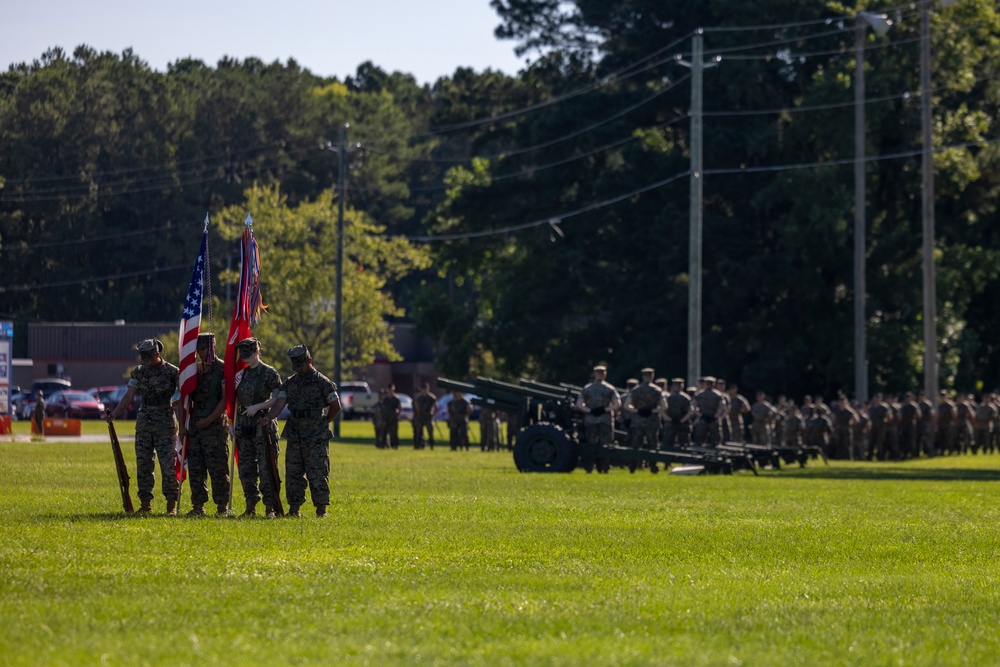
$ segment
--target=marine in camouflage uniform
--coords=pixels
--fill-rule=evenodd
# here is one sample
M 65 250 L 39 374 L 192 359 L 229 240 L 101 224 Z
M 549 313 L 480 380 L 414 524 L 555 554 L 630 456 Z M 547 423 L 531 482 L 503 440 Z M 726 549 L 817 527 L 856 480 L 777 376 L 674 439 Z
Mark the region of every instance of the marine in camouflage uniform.
M 715 378 L 707 375 L 702 381 L 705 388 L 692 399 L 692 405 L 696 407 L 699 416 L 693 430 L 692 439 L 697 446 L 706 444 L 712 446 L 719 444 L 721 435 L 719 419 L 724 401 L 722 394 L 714 388 Z
M 36 395 L 36 401 L 33 408 L 32 415 L 32 420 L 36 434 L 44 436 L 44 421 L 46 410 L 46 405 L 42 391 L 38 391 Z
M 734 441 L 741 443 L 745 442 L 745 430 L 744 415 L 750 412 L 750 404 L 744 396 L 738 393 L 738 385 L 734 383 L 728 386 L 729 402 L 730 402 L 728 416 L 730 438 Z
M 620 424 L 626 433 L 626 441 L 624 444 L 631 446 L 633 441 L 633 434 L 631 426 L 633 413 L 624 408 L 628 405 L 629 397 L 631 393 L 639 384 L 639 380 L 635 378 L 630 378 L 626 380 L 625 390 L 620 396 L 621 403 L 623 407 L 618 416 Z
M 395 385 L 391 384 L 387 387 L 386 396 L 382 404 L 383 426 L 385 433 L 386 444 L 393 449 L 398 449 L 399 443 L 398 427 L 399 425 L 399 417 L 402 407 L 399 399 L 395 392 Z
M 625 400 L 624 413 L 631 415 L 631 424 L 630 437 L 632 446 L 647 449 L 657 449 L 658 443 L 660 420 L 660 414 L 665 410 L 665 401 L 660 388 L 653 383 L 654 372 L 653 368 L 644 368 L 641 372 L 642 383 L 637 386 L 630 392 Z
M 159 340 L 147 339 L 137 345 L 141 364 L 132 371 L 125 395 L 107 418 L 109 422 L 119 417 L 131 403 L 136 393 L 143 397 L 135 425 L 135 447 L 137 463 L 137 478 L 138 496 L 141 502 L 140 512 L 150 512 L 153 496 L 155 464 L 158 458 L 160 464 L 162 491 L 167 503 L 167 515 L 176 515 L 179 487 L 175 471 L 177 426 L 173 406 L 174 396 L 178 389 L 179 369 L 161 358 L 160 353 L 164 346 Z
M 940 399 L 937 408 L 937 415 L 936 450 L 938 454 L 945 453 L 950 454 L 954 452 L 955 447 L 956 431 L 955 425 L 956 415 L 955 404 L 948 399 L 947 391 L 943 389 L 940 393 Z
M 877 392 L 868 410 L 868 415 L 871 425 L 868 448 L 866 455 L 867 460 L 886 460 L 888 456 L 887 448 L 888 440 L 888 425 L 892 417 L 889 406 L 884 403 L 882 394 Z
M 277 422 L 273 419 L 261 419 L 259 415 L 267 415 L 269 409 L 277 403 L 278 390 L 282 383 L 281 377 L 275 368 L 262 362 L 259 355 L 260 345 L 256 338 L 251 337 L 238 341 L 238 354 L 247 364 L 240 374 L 236 389 L 236 414 L 233 432 L 239 457 L 239 475 L 246 502 L 245 516 L 251 517 L 256 515 L 256 506 L 263 497 L 266 517 L 273 517 L 278 503 L 277 490 L 273 488 L 267 453 L 267 442 L 264 429 L 268 431 L 274 443 L 278 446 Z M 280 453 L 280 446 L 276 456 Z
M 854 438 L 854 428 L 858 421 L 858 415 L 851 407 L 846 397 L 841 397 L 835 405 L 832 411 L 832 417 L 833 429 L 830 442 L 830 458 L 845 459 L 855 459 Z
M 375 435 L 375 446 L 379 449 L 384 449 L 388 447 L 387 442 L 386 420 L 383 408 L 387 393 L 384 388 L 378 390 L 378 400 L 373 409 L 372 415 L 372 419 Z
M 180 423 L 180 438 L 188 436 L 189 442 L 187 463 L 192 495 L 192 509 L 188 515 L 197 516 L 205 514 L 204 505 L 208 500 L 208 476 L 212 479 L 212 498 L 217 507 L 217 515 L 226 515 L 230 493 L 228 462 L 229 455 L 225 422 L 223 416 L 226 407 L 224 395 L 224 364 L 215 355 L 215 336 L 211 333 L 199 334 L 197 342 L 197 387 L 191 396 L 191 408 L 188 425 Z
M 777 415 L 778 411 L 772 404 L 767 401 L 764 391 L 757 391 L 755 403 L 749 408 L 752 419 L 750 429 L 752 443 L 766 446 L 772 444 L 772 423 Z
M 912 392 L 906 392 L 903 401 L 900 405 L 899 412 L 898 435 L 900 456 L 904 458 L 916 457 L 919 453 L 917 441 L 917 424 L 920 412 L 919 407 Z
M 499 423 L 495 413 L 492 409 L 485 407 L 481 407 L 479 420 L 480 426 L 480 439 L 481 451 L 494 451 L 499 449 Z
M 967 453 L 971 446 L 973 430 L 972 429 L 972 423 L 975 406 L 972 403 L 970 398 L 959 391 L 956 400 L 956 418 L 955 425 L 956 435 L 956 441 L 955 445 L 957 452 L 963 454 Z
M 783 421 L 783 429 L 782 434 L 784 446 L 797 448 L 802 446 L 802 435 L 804 428 L 804 420 L 801 414 L 795 405 L 794 401 L 790 400 L 786 409 L 786 415 Z
M 433 449 L 434 443 L 433 418 L 435 414 L 437 403 L 436 399 L 430 391 L 429 383 L 424 383 L 419 394 L 413 400 L 413 417 L 412 424 L 414 449 L 424 449 L 423 435 L 426 428 L 428 445 Z
M 341 404 L 336 385 L 312 366 L 312 356 L 305 345 L 298 345 L 289 349 L 288 354 L 294 372 L 279 388 L 276 403 L 268 413 L 267 418 L 275 418 L 287 403 L 290 413 L 282 434 L 287 441 L 286 460 L 286 494 L 289 505 L 288 516 L 300 517 L 300 507 L 305 503 L 307 485 L 318 517 L 326 517 L 326 509 L 330 502 L 329 476 L 330 470 L 329 443 L 332 438 L 329 424 L 340 412 Z
M 593 368 L 594 380 L 582 389 L 575 404 L 577 409 L 584 413 L 584 430 L 587 443 L 591 445 L 607 445 L 614 441 L 614 424 L 613 413 L 621 409 L 621 399 L 616 389 L 606 381 L 607 367 L 602 364 Z M 598 472 L 607 473 L 610 469 L 610 461 L 602 458 L 595 461 L 583 460 L 583 466 L 589 473 L 596 464 Z
M 822 410 L 818 409 L 814 406 L 812 410 L 812 414 L 806 421 L 804 427 L 804 445 L 811 447 L 818 447 L 826 456 L 829 452 L 829 436 L 832 430 L 830 419 L 826 416 Z
M 919 392 L 917 400 L 917 405 L 919 410 L 918 419 L 916 426 L 916 438 L 917 456 L 923 454 L 929 457 L 934 456 L 935 450 L 935 429 L 934 425 L 935 419 L 935 410 L 933 405 L 924 392 Z
M 690 439 L 691 397 L 683 390 L 684 384 L 683 378 L 674 378 L 671 382 L 671 391 L 666 397 L 666 405 L 663 435 L 663 444 L 668 447 L 689 445 Z
M 973 453 L 977 453 L 981 449 L 984 454 L 988 451 L 992 452 L 993 447 L 991 433 L 994 421 L 997 419 L 998 414 L 996 408 L 994 407 L 991 394 L 983 397 L 981 404 L 976 408 L 974 416 L 974 436 L 972 448 Z
M 472 408 L 471 404 L 460 391 L 453 391 L 452 398 L 447 407 L 451 451 L 464 449 L 468 452 L 469 446 L 468 426 Z
M 867 451 L 867 444 L 868 438 L 871 432 L 871 421 L 865 408 L 857 401 L 852 404 L 852 408 L 857 416 L 857 421 L 853 429 L 853 460 L 860 460 L 866 457 Z

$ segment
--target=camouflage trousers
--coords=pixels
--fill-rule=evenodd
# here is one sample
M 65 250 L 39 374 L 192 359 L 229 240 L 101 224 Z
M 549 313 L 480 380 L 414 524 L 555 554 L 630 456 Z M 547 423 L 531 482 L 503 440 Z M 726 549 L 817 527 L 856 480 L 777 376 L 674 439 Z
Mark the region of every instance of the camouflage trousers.
M 830 458 L 843 459 L 849 459 L 860 458 L 854 450 L 853 435 L 852 430 L 850 426 L 842 427 L 835 427 L 831 434 L 829 454 Z
M 910 458 L 918 455 L 916 436 L 916 425 L 913 423 L 901 423 L 898 429 L 898 447 L 901 458 Z
M 433 450 L 434 440 L 433 420 L 414 417 L 412 422 L 413 434 L 413 444 L 415 449 L 422 449 L 424 446 L 424 432 L 426 429 L 427 435 L 427 442 Z
M 208 500 L 208 477 L 211 476 L 212 488 L 212 500 L 216 505 L 228 504 L 230 491 L 230 482 L 228 468 L 229 455 L 226 430 L 221 419 L 204 429 L 193 428 L 189 431 L 188 472 L 191 485 L 192 504 L 205 504 Z
M 751 426 L 751 439 L 753 444 L 766 445 L 770 445 L 770 429 L 768 424 L 755 421 Z
M 385 433 L 384 438 L 387 445 L 393 449 L 398 449 L 399 443 L 399 438 L 398 431 L 399 423 L 398 418 L 393 417 L 385 419 L 383 428 Z
M 468 421 L 449 421 L 450 443 L 451 450 L 469 449 Z
M 262 498 L 265 506 L 272 509 L 277 505 L 275 491 L 272 487 L 267 452 L 267 445 L 266 440 L 259 426 L 254 437 L 237 436 L 238 467 L 240 479 L 246 501 L 248 507 L 254 507 Z M 272 422 L 268 427 L 271 431 L 276 444 L 278 445 L 276 425 Z M 280 444 L 276 455 L 280 453 Z
M 658 416 L 654 415 L 649 417 L 636 416 L 632 418 L 630 431 L 631 443 L 633 447 L 656 450 L 658 447 L 659 423 Z
M 138 496 L 141 502 L 150 502 L 153 498 L 155 465 L 158 458 L 160 466 L 162 493 L 167 500 L 177 500 L 179 487 L 175 471 L 177 430 L 172 409 L 168 406 L 162 408 L 150 408 L 151 412 L 140 412 L 136 422 L 135 447 L 137 466 L 137 478 Z
M 330 504 L 329 476 L 330 472 L 329 443 L 327 439 L 303 442 L 291 441 L 287 442 L 286 463 L 286 496 L 290 506 L 302 506 L 305 502 L 307 485 L 310 491 L 313 506 L 324 507 Z
M 934 441 L 935 443 L 935 433 L 932 425 L 922 420 L 917 422 L 916 427 L 916 456 L 923 454 L 929 457 L 934 456 L 935 452 Z
M 689 444 L 690 438 L 690 425 L 686 422 L 675 422 L 668 418 L 663 424 L 662 439 L 664 446 L 684 446 Z
M 694 444 L 699 445 L 718 445 L 721 435 L 719 420 L 713 419 L 710 420 L 703 417 L 696 422 L 693 430 L 692 437 Z
M 977 454 L 980 449 L 984 452 L 992 451 L 992 446 L 991 429 L 989 424 L 978 424 L 973 427 L 973 438 L 972 451 Z

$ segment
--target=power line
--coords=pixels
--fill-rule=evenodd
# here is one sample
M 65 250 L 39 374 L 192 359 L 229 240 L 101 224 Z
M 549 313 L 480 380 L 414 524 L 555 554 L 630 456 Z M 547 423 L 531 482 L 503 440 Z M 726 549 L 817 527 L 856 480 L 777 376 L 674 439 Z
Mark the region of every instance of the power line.
M 161 227 L 151 228 L 147 228 L 96 237 L 74 240 L 39 244 L 27 246 L 23 245 L 9 246 L 0 246 L 0 253 L 5 252 L 19 251 L 24 252 L 57 247 L 74 246 L 101 241 L 114 240 L 136 236 L 142 236 L 173 229 L 181 229 L 181 225 L 166 225 Z
M 112 275 L 95 277 L 77 280 L 70 280 L 9 287 L 0 287 L 0 294 L 4 293 L 29 291 L 40 289 L 78 285 L 107 281 L 181 270 L 186 269 L 190 270 L 190 265 L 185 264 L 155 269 L 149 269 Z

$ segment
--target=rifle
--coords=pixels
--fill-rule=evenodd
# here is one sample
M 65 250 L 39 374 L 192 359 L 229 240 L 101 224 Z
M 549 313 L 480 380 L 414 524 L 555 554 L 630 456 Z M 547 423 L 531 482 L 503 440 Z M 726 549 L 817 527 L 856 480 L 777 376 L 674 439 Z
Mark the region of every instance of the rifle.
M 270 430 L 269 425 L 264 424 L 260 424 L 259 427 L 263 433 L 266 443 L 266 452 L 269 470 L 269 481 L 271 485 L 275 502 L 274 512 L 278 516 L 284 516 L 285 512 L 280 497 L 281 481 L 277 466 L 277 445 Z
M 124 511 L 130 514 L 135 512 L 134 507 L 129 492 L 129 477 L 116 431 L 113 422 L 109 421 L 108 424 L 109 432 L 122 499 L 123 507 Z

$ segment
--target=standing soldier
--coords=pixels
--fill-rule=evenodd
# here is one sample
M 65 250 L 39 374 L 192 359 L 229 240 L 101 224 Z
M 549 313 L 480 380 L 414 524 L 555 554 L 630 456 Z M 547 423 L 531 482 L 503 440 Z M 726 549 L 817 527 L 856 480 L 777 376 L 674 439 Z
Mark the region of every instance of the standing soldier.
M 948 395 L 946 390 L 941 390 L 937 412 L 937 419 L 936 448 L 937 452 L 950 454 L 954 452 L 954 447 L 956 431 L 955 426 L 956 415 L 955 404 L 948 399 Z
M 735 382 L 728 386 L 729 404 L 729 410 L 728 414 L 730 438 L 735 442 L 744 443 L 745 441 L 744 419 L 743 415 L 750 412 L 750 407 L 749 403 L 745 397 L 738 393 L 738 386 Z
M 683 391 L 684 383 L 683 378 L 674 378 L 671 382 L 671 390 L 666 399 L 666 416 L 664 423 L 663 442 L 665 446 L 685 446 L 689 444 L 690 438 L 691 397 Z
M 917 441 L 917 426 L 920 410 L 913 392 L 906 392 L 903 402 L 899 409 L 899 423 L 898 427 L 900 455 L 903 459 L 919 456 L 919 451 Z
M 450 439 L 450 447 L 452 451 L 463 449 L 469 451 L 469 440 L 468 427 L 472 408 L 471 403 L 467 400 L 462 392 L 455 390 L 452 394 L 452 399 L 448 404 L 448 423 Z
M 493 451 L 498 449 L 498 431 L 496 415 L 492 409 L 482 406 L 480 409 L 480 416 L 479 420 L 480 426 L 480 439 L 481 451 Z
M 992 395 L 984 395 L 981 404 L 976 408 L 974 416 L 974 438 L 972 448 L 973 453 L 977 453 L 981 448 L 984 454 L 988 451 L 992 451 L 992 443 L 991 434 L 993 423 L 997 417 L 997 411 L 993 404 Z
M 593 370 L 594 380 L 582 389 L 576 403 L 576 408 L 584 414 L 584 426 L 587 443 L 591 445 L 607 445 L 612 443 L 614 439 L 613 413 L 621 409 L 621 401 L 617 390 L 606 381 L 607 367 L 603 365 L 596 365 Z M 607 473 L 610 469 L 610 460 L 600 459 L 595 462 L 585 461 L 584 466 L 588 471 L 592 469 L 588 466 L 596 464 L 599 473 Z
M 402 408 L 401 403 L 396 393 L 394 384 L 389 384 L 386 390 L 386 396 L 382 405 L 386 441 L 387 445 L 393 449 L 398 449 L 399 443 L 398 427 L 399 423 L 399 418 Z
M 620 395 L 622 408 L 618 416 L 623 428 L 626 433 L 626 440 L 625 444 L 631 446 L 633 442 L 632 421 L 633 413 L 627 410 L 628 400 L 631 393 L 639 384 L 639 380 L 632 378 L 626 380 L 625 392 Z
M 664 409 L 664 400 L 663 395 L 659 387 L 653 383 L 654 372 L 653 368 L 643 368 L 641 372 L 641 383 L 628 393 L 625 403 L 624 414 L 631 415 L 631 426 L 630 437 L 632 446 L 647 449 L 655 450 L 658 446 L 660 416 Z
M 32 413 L 32 421 L 36 433 L 44 437 L 44 421 L 46 409 L 46 405 L 43 393 L 40 389 L 36 394 L 36 399 Z
M 256 338 L 248 337 L 237 342 L 237 354 L 247 365 L 240 374 L 236 389 L 235 422 L 231 427 L 239 460 L 239 475 L 246 502 L 245 517 L 256 517 L 256 505 L 263 498 L 266 516 L 273 519 L 277 505 L 277 490 L 273 488 L 271 472 L 267 451 L 266 429 L 277 446 L 277 423 L 272 419 L 262 421 L 255 415 L 264 414 L 277 402 L 278 390 L 282 383 L 279 373 L 260 359 L 260 344 Z
M 824 414 L 823 410 L 818 408 L 814 404 L 811 416 L 806 420 L 804 428 L 804 440 L 806 446 L 819 448 L 825 456 L 829 455 L 829 437 L 832 430 L 832 426 L 828 417 Z
M 789 400 L 786 405 L 782 431 L 783 443 L 785 447 L 798 448 L 802 446 L 802 435 L 804 428 L 804 420 L 797 408 L 794 400 Z
M 135 447 L 137 463 L 137 477 L 138 495 L 141 502 L 139 512 L 150 513 L 153 495 L 155 464 L 158 458 L 160 466 L 162 491 L 167 503 L 166 514 L 176 516 L 179 487 L 175 470 L 176 460 L 176 422 L 173 407 L 174 395 L 178 390 L 179 369 L 161 358 L 163 343 L 155 339 L 146 339 L 138 344 L 136 348 L 140 356 L 140 365 L 132 371 L 127 390 L 119 403 L 106 418 L 110 422 L 119 417 L 131 403 L 137 392 L 142 396 L 142 403 L 137 416 L 135 428 Z
M 752 443 L 766 446 L 772 444 L 771 433 L 771 426 L 777 414 L 777 409 L 766 400 L 765 392 L 757 391 L 755 403 L 751 406 L 750 413 L 752 418 L 751 427 L 751 439 Z
M 711 446 L 717 445 L 721 434 L 718 419 L 720 415 L 720 409 L 724 406 L 723 396 L 714 388 L 715 378 L 707 375 L 699 381 L 704 383 L 704 389 L 692 399 L 692 403 L 696 408 L 699 414 L 698 419 L 693 430 L 692 439 L 696 445 L 707 444 Z
M 372 419 L 375 435 L 375 446 L 379 449 L 384 449 L 388 447 L 385 412 L 384 411 L 384 405 L 387 393 L 386 389 L 380 388 L 378 391 L 378 400 L 372 411 Z
M 867 460 L 885 460 L 888 456 L 886 450 L 888 431 L 888 424 L 891 418 L 891 414 L 887 405 L 883 402 L 881 393 L 876 393 L 868 410 L 868 414 L 871 424 L 871 430 L 868 450 L 866 456 Z
M 719 409 L 717 414 L 718 420 L 717 422 L 720 435 L 720 442 L 724 443 L 730 441 L 732 437 L 730 430 L 730 422 L 729 417 L 731 404 L 730 397 L 728 393 L 726 380 L 719 378 L 715 382 L 714 386 L 716 390 L 722 397 L 722 404 Z
M 223 516 L 228 515 L 228 502 L 230 495 L 230 484 L 228 466 L 229 455 L 225 422 L 223 416 L 226 406 L 224 391 L 224 377 L 223 362 L 215 356 L 215 334 L 202 332 L 198 337 L 196 351 L 197 387 L 191 396 L 190 427 L 182 421 L 179 425 L 179 435 L 182 440 L 189 436 L 188 467 L 191 482 L 192 506 L 189 516 L 205 516 L 204 504 L 209 500 L 207 479 L 210 475 L 212 484 L 212 498 L 217 507 L 217 514 Z
M 841 396 L 837 402 L 832 412 L 833 427 L 830 448 L 830 458 L 854 459 L 853 431 L 858 419 L 857 415 L 850 406 L 846 396 Z
M 336 385 L 312 366 L 312 358 L 306 346 L 301 344 L 289 349 L 288 354 L 294 372 L 279 389 L 276 402 L 264 419 L 268 421 L 278 416 L 287 403 L 290 413 L 282 434 L 287 439 L 286 466 L 286 494 L 289 505 L 288 516 L 300 517 L 300 507 L 304 504 L 307 485 L 310 491 L 317 517 L 324 518 L 330 501 L 329 475 L 330 469 L 329 442 L 332 438 L 330 424 L 340 412 L 341 404 Z
M 936 413 L 933 405 L 924 392 L 918 392 L 917 403 L 919 412 L 916 427 L 916 456 L 922 454 L 929 457 L 934 456 L 935 448 L 935 421 Z
M 963 454 L 967 453 L 971 446 L 972 436 L 972 421 L 975 407 L 971 396 L 967 396 L 960 391 L 956 398 L 956 419 L 955 423 L 956 437 L 955 447 L 959 453 Z
M 861 460 L 867 456 L 867 444 L 871 431 L 871 421 L 868 416 L 866 406 L 862 405 L 859 401 L 852 402 L 852 407 L 857 417 L 857 422 L 852 431 L 854 452 L 852 458 L 854 460 Z
M 424 382 L 419 393 L 414 399 L 412 427 L 413 431 L 413 441 L 414 449 L 424 449 L 423 437 L 425 428 L 427 432 L 427 442 L 433 451 L 434 441 L 433 420 L 436 409 L 436 399 L 431 392 L 429 383 Z

